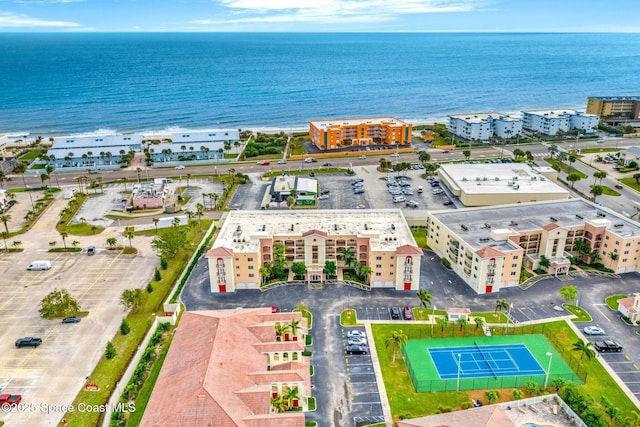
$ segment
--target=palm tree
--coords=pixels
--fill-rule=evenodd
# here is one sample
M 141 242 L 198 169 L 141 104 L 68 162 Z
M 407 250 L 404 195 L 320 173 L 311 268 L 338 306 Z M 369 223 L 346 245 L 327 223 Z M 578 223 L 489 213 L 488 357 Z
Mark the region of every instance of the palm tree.
M 352 266 L 352 265 L 355 260 L 354 254 L 350 248 L 340 248 L 340 253 L 345 266 Z
M 18 249 L 22 244 L 22 242 L 20 241 L 13 241 L 12 244 L 14 247 L 14 248 Z
M 127 191 L 127 186 L 128 178 L 126 177 L 122 177 L 121 179 L 124 184 L 125 188 L 125 194 Z
M 494 317 L 497 313 L 497 311 L 507 310 L 509 308 L 509 304 L 507 303 L 506 299 L 500 299 L 496 301 L 496 305 L 494 313 Z
M 106 239 L 106 242 L 109 247 L 114 247 L 117 243 L 117 239 L 115 237 L 111 237 Z
M 236 153 L 238 153 L 239 150 L 238 149 L 241 145 L 242 144 L 238 141 L 235 141 L 233 144 L 236 149 Z
M 189 188 L 190 184 L 189 182 L 192 175 L 189 173 L 186 174 L 187 184 L 187 188 Z
M 213 199 L 214 206 L 213 207 L 214 211 L 217 207 L 217 201 L 219 197 L 219 194 L 215 193 L 210 193 L 209 196 L 212 200 Z
M 402 346 L 408 339 L 407 335 L 401 330 L 392 331 L 390 336 L 385 340 L 385 348 L 391 348 L 393 353 L 392 360 L 392 364 L 395 364 L 396 358 L 400 352 Z
M 298 335 L 299 330 L 300 332 L 301 327 L 300 323 L 302 322 L 300 320 L 292 319 L 288 325 L 290 332 L 291 330 L 291 334 L 293 337 L 293 341 L 297 341 Z
M 283 341 L 286 333 L 289 329 L 289 325 L 278 322 L 277 321 L 274 328 L 276 336 L 276 341 Z
M 606 178 L 607 174 L 605 171 L 597 171 L 593 173 L 594 181 L 594 186 L 597 179 L 598 180 L 601 185 L 603 179 Z
M 153 218 L 152 220 L 154 224 L 155 230 L 155 234 L 159 233 L 158 232 L 158 226 L 159 218 Z
M 142 170 L 139 166 L 137 169 L 136 167 L 137 178 L 138 184 L 140 184 L 141 178 L 141 172 Z
M 590 254 L 589 252 L 589 259 L 590 257 L 591 264 L 595 264 L 602 259 L 599 253 L 597 250 L 593 250 Z
M 371 267 L 364 265 L 363 267 L 361 264 L 358 270 L 358 276 L 359 276 L 364 279 L 365 284 L 369 284 L 369 277 L 372 272 L 372 271 Z
M 65 238 L 68 237 L 68 233 L 66 232 L 60 232 L 61 238 L 62 236 L 63 243 L 65 250 L 67 249 L 66 244 Z
M 593 187 L 592 185 L 590 192 L 593 196 L 593 201 L 595 202 L 598 196 L 602 195 L 604 191 L 604 187 L 600 185 L 594 185 Z
M 270 277 L 271 277 L 272 271 L 272 264 L 269 262 L 265 262 L 259 269 L 259 273 L 261 277 L 261 279 L 263 283 Z
M 198 203 L 196 205 L 196 214 L 198 218 L 200 228 L 201 230 L 201 218 L 204 212 L 204 207 L 202 204 Z
M 431 304 L 432 302 L 432 295 L 425 289 L 419 289 L 417 292 L 417 297 L 419 298 L 423 313 L 424 315 L 424 311 L 428 307 L 426 306 Z
M 478 328 L 484 327 L 485 321 L 486 320 L 482 317 L 475 317 L 474 320 L 476 326 L 476 330 L 477 332 Z
M 294 407 L 293 402 L 296 401 L 296 402 L 300 400 L 299 388 L 297 386 L 295 387 L 290 387 L 286 386 L 285 391 L 282 397 L 287 403 L 289 408 L 290 408 Z M 299 405 L 294 405 L 297 406 Z
M 273 397 L 270 400 L 270 402 L 271 406 L 276 413 L 283 413 L 285 412 L 287 407 L 285 399 L 281 396 L 277 395 L 279 396 Z
M 297 311 L 302 313 L 309 312 L 309 307 L 307 303 L 300 301 L 296 306 L 293 311 Z
M 134 227 L 126 227 L 124 231 L 124 234 L 127 239 L 129 239 L 130 247 L 131 249 L 132 247 L 132 241 L 135 235 L 135 232 Z
M 556 145 L 552 144 L 551 143 L 548 147 L 548 150 L 550 154 L 550 156 L 553 160 L 554 155 L 558 152 L 558 148 Z
M 466 161 L 468 161 L 471 155 L 471 150 L 463 150 L 462 153 Z
M 456 322 L 459 327 L 460 327 L 460 331 L 462 331 L 464 337 L 466 330 L 467 325 L 468 327 L 468 321 L 466 317 L 460 317 Z
M 448 321 L 447 317 L 440 317 L 437 322 L 438 324 L 441 328 L 441 337 L 443 337 L 444 331 L 444 330 L 449 324 L 449 319 Z
M 423 164 L 429 161 L 430 161 L 431 157 L 429 153 L 425 151 L 420 151 L 419 154 L 419 159 Z
M 9 233 L 8 226 L 7 224 L 11 219 L 12 218 L 10 214 L 2 214 L 4 215 L 0 215 L 0 220 L 4 225 L 7 233 Z
M 593 346 L 593 342 L 588 341 L 584 341 L 580 339 L 572 345 L 572 351 L 577 351 L 581 353 L 580 359 L 578 360 L 582 361 L 582 358 L 586 355 L 589 360 L 595 355 L 595 351 L 591 347 Z
M 609 268 L 611 269 L 613 262 L 618 260 L 619 259 L 619 255 L 617 252 L 613 252 L 613 251 L 608 253 L 608 257 L 610 258 Z
M 567 175 L 566 180 L 570 182 L 570 188 L 574 189 L 575 182 L 579 181 L 581 178 L 581 176 L 577 173 L 574 172 Z

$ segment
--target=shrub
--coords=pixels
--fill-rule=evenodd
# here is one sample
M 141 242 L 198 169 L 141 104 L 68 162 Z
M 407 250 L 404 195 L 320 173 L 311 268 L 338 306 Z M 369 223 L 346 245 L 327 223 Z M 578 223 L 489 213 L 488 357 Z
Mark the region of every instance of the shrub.
M 163 257 L 160 258 L 160 263 L 161 269 L 166 270 L 168 266 L 168 264 L 167 260 Z
M 105 356 L 107 359 L 111 359 L 115 357 L 117 353 L 116 349 L 112 342 L 110 341 L 109 341 L 106 346 L 105 352 Z
M 122 335 L 126 335 L 129 334 L 130 330 L 130 327 L 126 319 L 123 319 L 120 326 L 120 332 Z
M 155 290 L 154 289 L 151 283 L 148 283 L 146 287 L 146 288 L 147 293 L 151 293 Z
M 160 281 L 162 278 L 160 271 L 156 268 L 154 273 L 154 277 L 155 281 Z

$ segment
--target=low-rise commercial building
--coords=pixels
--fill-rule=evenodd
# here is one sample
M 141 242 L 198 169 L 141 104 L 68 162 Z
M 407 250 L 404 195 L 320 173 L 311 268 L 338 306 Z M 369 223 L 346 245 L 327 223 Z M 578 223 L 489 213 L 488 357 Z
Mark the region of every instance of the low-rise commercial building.
M 473 113 L 449 115 L 448 128 L 451 133 L 460 138 L 467 140 L 473 140 L 488 141 L 491 137 L 510 138 L 515 137 L 522 133 L 522 119 L 506 114 L 494 112 L 485 112 L 481 113 Z
M 314 205 L 318 191 L 318 185 L 317 180 L 313 179 L 296 176 L 279 176 L 272 179 L 271 185 L 268 187 L 269 197 L 269 208 L 277 207 L 284 208 L 288 208 L 287 200 L 290 196 L 295 195 L 297 205 Z
M 377 117 L 373 118 L 363 118 L 320 120 L 310 121 L 310 139 L 320 150 L 329 150 L 351 146 L 384 145 L 410 145 L 412 136 L 412 125 L 393 117 Z
M 568 132 L 573 129 L 582 130 L 587 133 L 594 133 L 599 121 L 598 115 L 587 114 L 570 109 L 551 109 L 547 110 L 523 110 L 523 128 L 530 131 L 538 132 L 545 135 L 553 136 L 558 134 L 558 132 Z
M 207 254 L 211 292 L 231 292 L 241 289 L 257 288 L 264 281 L 260 269 L 267 263 L 277 262 L 282 255 L 285 265 L 289 267 L 295 262 L 305 263 L 307 271 L 303 279 L 308 282 L 322 283 L 327 280 L 327 267 L 331 264 L 335 265 L 337 278 L 342 279 L 344 270 L 353 268 L 354 261 L 371 269 L 367 277 L 367 285 L 376 288 L 393 288 L 399 290 L 415 290 L 419 289 L 420 263 L 423 252 L 417 245 L 401 211 L 396 209 L 383 210 L 332 210 L 300 211 L 231 211 L 225 218 L 213 247 Z
M 625 149 L 620 152 L 620 160 L 627 166 L 632 162 L 634 162 L 640 166 L 640 146 L 633 146 Z
M 270 307 L 193 312 L 184 312 L 143 416 L 141 426 L 165 426 L 169 427 L 198 426 L 296 427 L 303 427 L 311 389 L 309 357 L 303 355 L 308 327 L 306 319 L 299 312 L 273 313 Z
M 446 258 L 455 272 L 478 294 L 496 292 L 503 288 L 518 285 L 522 267 L 534 270 L 540 268 L 551 274 L 567 274 L 570 266 L 570 256 L 581 257 L 588 261 L 598 259 L 607 267 L 618 273 L 638 271 L 640 264 L 640 224 L 613 212 L 580 199 L 565 200 L 434 212 L 428 213 L 428 223 L 427 238 L 430 246 L 441 258 Z
M 438 171 L 442 186 L 446 185 L 453 195 L 457 196 L 461 203 L 467 207 L 484 206 L 566 199 L 571 195 L 567 190 L 553 182 L 557 177 L 557 172 L 550 168 L 532 168 L 525 163 L 471 164 L 459 164 L 442 164 Z

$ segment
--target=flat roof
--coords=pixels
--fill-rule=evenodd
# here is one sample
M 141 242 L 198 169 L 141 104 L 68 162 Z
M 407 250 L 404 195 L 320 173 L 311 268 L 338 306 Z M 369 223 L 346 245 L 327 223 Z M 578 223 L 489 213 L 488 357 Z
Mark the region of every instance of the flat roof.
M 579 115 L 585 117 L 600 117 L 597 115 L 592 114 L 588 114 L 572 109 L 543 109 L 539 110 L 521 110 L 525 114 L 529 114 L 534 115 L 543 116 L 547 118 L 567 118 L 572 115 Z
M 472 164 L 459 163 L 457 164 L 442 164 L 438 173 L 452 181 L 464 192 L 468 194 L 499 194 L 506 193 L 510 194 L 527 193 L 564 194 L 568 196 L 569 192 L 548 179 L 524 163 Z
M 485 122 L 490 119 L 497 119 L 505 121 L 518 121 L 523 120 L 519 117 L 511 116 L 507 114 L 503 113 L 495 112 L 481 112 L 477 113 L 467 113 L 450 115 L 449 117 L 463 120 L 469 123 L 476 123 Z
M 403 214 L 400 209 L 376 209 L 368 210 L 355 209 L 351 210 L 277 211 L 231 211 L 224 221 L 213 247 L 225 247 L 240 253 L 252 253 L 258 251 L 261 239 L 277 236 L 294 239 L 302 238 L 302 234 L 313 229 L 326 233 L 328 239 L 346 236 L 369 238 L 371 249 L 376 251 L 393 250 L 402 245 L 417 245 Z
M 389 116 L 385 117 L 357 118 L 338 119 L 318 120 L 309 121 L 316 127 L 324 129 L 329 128 L 335 125 L 344 126 L 353 126 L 362 124 L 373 125 L 379 125 L 383 123 L 387 123 L 398 125 L 403 125 L 408 123 L 393 117 Z
M 592 99 L 597 99 L 607 101 L 640 101 L 640 96 L 590 96 L 587 98 Z
M 552 222 L 564 227 L 572 227 L 583 226 L 587 221 L 602 225 L 609 225 L 608 230 L 622 237 L 640 236 L 640 224 L 612 211 L 581 199 L 572 199 L 555 201 L 528 203 L 509 205 L 431 212 L 431 215 L 457 234 L 476 250 L 488 246 L 494 246 L 500 249 L 504 244 L 506 249 L 509 245 L 504 241 L 498 241 L 491 239 L 491 232 L 515 234 L 540 230 Z M 605 217 L 599 216 L 598 213 L 606 215 Z

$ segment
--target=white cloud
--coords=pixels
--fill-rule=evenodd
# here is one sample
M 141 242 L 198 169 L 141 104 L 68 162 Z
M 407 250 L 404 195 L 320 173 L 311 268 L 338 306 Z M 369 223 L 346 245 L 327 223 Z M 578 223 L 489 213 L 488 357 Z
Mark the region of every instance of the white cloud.
M 31 17 L 27 15 L 20 15 L 7 12 L 0 12 L 0 28 L 12 28 L 35 27 L 80 27 L 80 24 L 72 22 L 62 21 L 47 20 Z
M 204 19 L 192 21 L 195 25 L 228 25 L 248 23 L 322 23 L 331 25 L 338 24 L 383 22 L 397 20 L 399 15 L 412 14 L 452 12 L 467 12 L 484 6 L 485 0 L 335 0 L 217 0 L 218 4 L 228 8 L 232 17 L 231 19 Z

